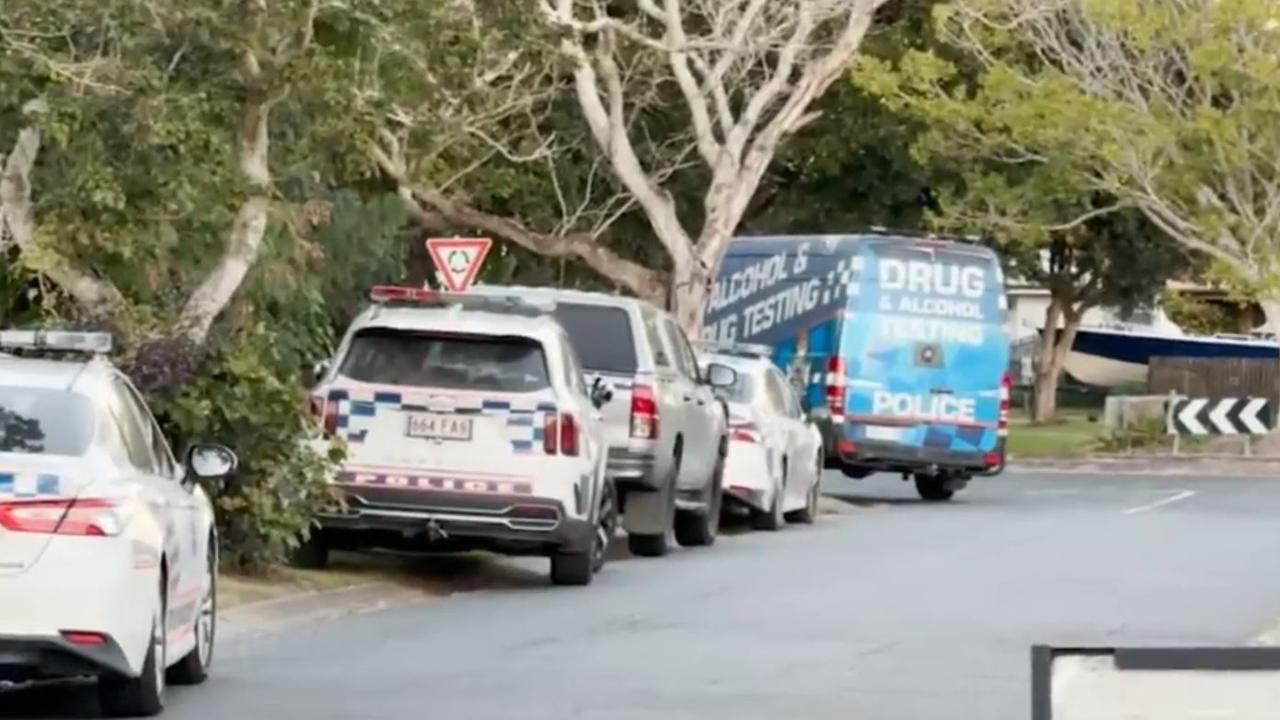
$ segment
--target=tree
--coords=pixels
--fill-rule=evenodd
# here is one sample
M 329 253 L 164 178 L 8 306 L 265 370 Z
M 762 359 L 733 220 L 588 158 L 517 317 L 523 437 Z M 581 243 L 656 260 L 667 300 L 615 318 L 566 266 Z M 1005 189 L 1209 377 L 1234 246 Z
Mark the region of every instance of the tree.
M 682 327 L 697 331 L 713 272 L 784 138 L 816 119 L 810 105 L 839 77 L 856 52 L 882 0 L 638 0 L 633 9 L 621 10 L 597 0 L 539 0 L 542 17 L 558 36 L 558 47 L 570 64 L 578 110 L 615 177 L 638 205 L 671 261 L 671 304 Z M 643 126 L 635 121 L 636 95 L 667 84 L 675 88 L 693 134 L 691 144 L 705 174 L 700 209 L 683 217 L 677 202 L 639 149 Z
M 854 75 L 855 85 L 882 98 L 888 108 L 905 114 L 904 124 L 918 128 L 910 142 L 915 159 L 929 169 L 931 194 L 935 203 L 929 221 L 945 229 L 982 233 L 998 248 L 1011 274 L 1046 287 L 1050 296 L 1035 362 L 1033 420 L 1046 421 L 1053 417 L 1060 375 L 1086 310 L 1103 304 L 1129 310 L 1152 303 L 1170 275 L 1183 267 L 1183 257 L 1141 213 L 1098 191 L 1089 180 L 1089 167 L 1074 150 L 1076 124 L 1058 117 L 1053 104 L 1031 102 L 1003 69 L 1027 72 L 1035 57 L 1015 46 L 1000 49 L 1004 56 L 983 58 L 950 41 L 945 24 L 917 49 L 865 60 Z
M 1169 237 L 1188 248 L 1211 257 L 1234 285 L 1258 298 L 1273 332 L 1280 329 L 1280 137 L 1275 131 L 1280 105 L 1280 8 L 1268 0 L 963 0 L 952 5 L 944 18 L 948 36 L 977 56 L 991 74 L 1002 77 L 1007 97 L 1037 109 L 1013 120 L 1006 134 L 1011 138 L 1032 139 L 1041 118 L 1054 117 L 1075 139 L 1066 150 L 1080 173 L 1077 183 L 1114 198 L 1117 205 L 1137 208 Z M 1024 162 L 1042 164 L 1047 160 L 1041 154 L 1027 153 Z

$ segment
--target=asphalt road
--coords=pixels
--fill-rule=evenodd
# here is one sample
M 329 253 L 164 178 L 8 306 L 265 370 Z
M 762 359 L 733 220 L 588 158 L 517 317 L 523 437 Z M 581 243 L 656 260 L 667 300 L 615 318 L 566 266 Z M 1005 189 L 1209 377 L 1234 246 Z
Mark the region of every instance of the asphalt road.
M 174 690 L 166 716 L 170 720 L 380 718 L 698 718 L 823 718 L 1023 720 L 1029 716 L 1029 646 L 1035 644 L 1227 644 L 1245 642 L 1280 620 L 1280 481 L 1251 478 L 1012 474 L 977 481 L 950 505 L 920 504 L 910 486 L 888 477 L 852 482 L 831 475 L 827 490 L 851 503 L 848 514 L 824 517 L 816 526 L 727 536 L 713 548 L 680 552 L 661 560 L 626 559 L 611 563 L 590 589 L 559 589 L 517 562 L 501 588 L 223 645 L 210 682 L 199 688 Z M 0 718 L 92 715 L 90 693 L 64 688 L 0 698 Z

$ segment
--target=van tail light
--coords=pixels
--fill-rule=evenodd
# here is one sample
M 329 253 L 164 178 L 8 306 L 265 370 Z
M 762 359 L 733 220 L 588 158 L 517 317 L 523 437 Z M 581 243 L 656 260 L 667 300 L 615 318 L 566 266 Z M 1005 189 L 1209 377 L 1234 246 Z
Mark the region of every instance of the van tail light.
M 828 410 L 832 416 L 843 416 L 845 411 L 845 365 L 844 358 L 838 355 L 827 358 L 827 367 L 825 397 Z
M 633 438 L 650 440 L 657 439 L 659 431 L 659 421 L 656 397 L 651 386 L 636 383 L 632 390 L 630 414 L 630 434 Z
M 0 502 L 0 526 L 14 532 L 107 537 L 119 535 L 123 530 L 131 514 L 129 500 L 122 498 L 80 498 L 82 499 L 27 500 Z
M 577 456 L 579 452 L 579 430 L 576 420 L 573 415 L 566 413 L 558 415 L 551 413 L 546 416 L 543 430 L 544 452 L 549 455 L 561 454 L 567 456 Z
M 997 430 L 1000 437 L 1007 436 L 1011 398 L 1012 381 L 1010 374 L 1007 372 L 1002 375 L 999 399 L 999 410 Z

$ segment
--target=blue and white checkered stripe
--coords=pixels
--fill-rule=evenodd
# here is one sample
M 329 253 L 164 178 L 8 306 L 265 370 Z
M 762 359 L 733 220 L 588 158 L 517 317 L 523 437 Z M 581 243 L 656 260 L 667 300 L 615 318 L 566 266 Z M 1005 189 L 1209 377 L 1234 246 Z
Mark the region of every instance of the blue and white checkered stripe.
M 336 426 L 348 443 L 363 443 L 368 433 L 367 420 L 377 416 L 380 408 L 405 412 L 439 412 L 462 415 L 506 416 L 507 436 L 515 453 L 530 453 L 542 445 L 545 415 L 558 412 L 556 403 L 543 399 L 515 401 L 495 398 L 481 398 L 465 401 L 449 396 L 446 401 L 429 402 L 423 397 L 407 396 L 403 393 L 394 391 L 373 391 L 365 392 L 334 389 L 329 392 L 327 401 L 337 403 Z
M 26 498 L 57 497 L 61 496 L 61 480 L 58 475 L 45 473 L 14 473 L 0 472 L 0 495 L 10 495 L 16 498 Z

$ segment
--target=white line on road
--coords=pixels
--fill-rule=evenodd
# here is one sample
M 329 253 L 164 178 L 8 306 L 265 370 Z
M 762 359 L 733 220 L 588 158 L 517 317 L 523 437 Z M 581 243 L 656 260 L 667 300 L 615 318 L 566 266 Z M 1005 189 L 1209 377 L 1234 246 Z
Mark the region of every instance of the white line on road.
M 1195 495 L 1197 492 L 1188 490 L 1179 492 L 1169 497 L 1164 498 L 1158 501 L 1132 508 L 1124 511 L 1125 516 L 1144 512 L 1187 499 Z

